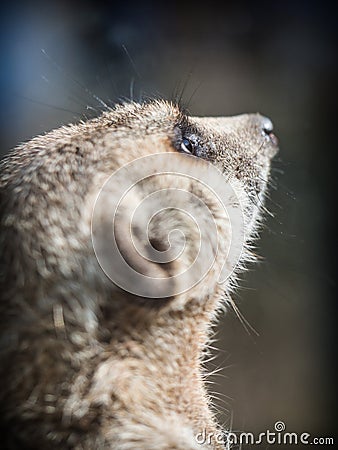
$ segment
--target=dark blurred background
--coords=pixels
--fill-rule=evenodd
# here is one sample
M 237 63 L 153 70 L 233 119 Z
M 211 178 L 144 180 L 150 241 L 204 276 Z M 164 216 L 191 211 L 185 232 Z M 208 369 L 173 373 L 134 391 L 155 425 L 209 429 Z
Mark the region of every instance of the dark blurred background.
M 18 143 L 62 124 L 99 114 L 103 106 L 96 96 L 108 103 L 132 97 L 136 100 L 159 95 L 169 99 L 182 96 L 182 102 L 193 115 L 228 115 L 258 111 L 272 118 L 281 145 L 273 170 L 274 185 L 268 207 L 275 217 L 268 217 L 257 252 L 265 258 L 245 275 L 235 299 L 244 317 L 257 332 L 247 332 L 233 312 L 223 316 L 217 329 L 216 358 L 209 366 L 213 369 L 223 368 L 212 377 L 211 391 L 217 392 L 220 422 L 239 430 L 258 432 L 272 429 L 276 420 L 285 421 L 287 431 L 307 432 L 319 436 L 335 436 L 336 372 L 335 234 L 336 184 L 336 136 L 337 16 L 329 3 L 308 1 L 204 2 L 202 6 L 190 3 L 70 1 L 3 2 L 1 17 L 1 152 L 5 153 Z

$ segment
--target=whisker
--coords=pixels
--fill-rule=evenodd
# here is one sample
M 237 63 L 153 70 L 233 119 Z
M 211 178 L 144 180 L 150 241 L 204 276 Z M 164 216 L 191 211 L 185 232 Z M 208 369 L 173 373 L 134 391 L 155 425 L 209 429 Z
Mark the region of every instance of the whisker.
M 67 76 L 71 81 L 77 85 L 106 109 L 109 110 L 113 109 L 111 108 L 99 97 L 89 89 L 85 86 L 78 80 L 70 75 L 67 71 L 57 64 L 55 60 L 52 59 L 44 49 L 40 49 L 44 55 L 58 71 Z
M 142 79 L 142 78 L 138 70 L 137 69 L 135 64 L 129 52 L 124 44 L 122 44 L 122 47 L 127 56 L 132 67 L 135 73 L 140 80 Z
M 181 106 L 182 104 L 182 100 L 188 84 L 190 81 L 194 70 L 192 67 L 188 73 L 185 79 L 180 95 L 176 103 Z
M 251 325 L 241 312 L 231 297 L 229 297 L 225 299 L 228 305 L 230 305 L 233 310 L 243 326 L 248 335 L 251 336 L 250 330 L 257 336 L 259 336 L 259 334 L 255 328 Z
M 204 81 L 200 81 L 198 85 L 195 88 L 189 98 L 185 106 L 185 109 L 188 109 L 194 96 L 195 96 L 197 92 L 201 87 Z
M 134 82 L 135 82 L 134 78 L 132 78 L 130 84 L 130 101 L 133 102 L 134 100 Z
M 70 113 L 76 116 L 74 117 L 77 118 L 81 115 L 79 112 L 78 112 L 62 107 L 54 105 L 35 99 L 30 98 L 20 94 L 15 94 L 19 97 L 30 102 L 43 106 L 57 110 Z

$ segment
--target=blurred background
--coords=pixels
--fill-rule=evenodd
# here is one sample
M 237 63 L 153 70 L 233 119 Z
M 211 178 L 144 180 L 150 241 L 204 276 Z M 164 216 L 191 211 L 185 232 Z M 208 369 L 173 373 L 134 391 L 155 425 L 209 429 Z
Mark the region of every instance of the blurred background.
M 267 219 L 258 250 L 263 259 L 246 274 L 234 299 L 244 317 L 256 331 L 246 329 L 232 311 L 222 317 L 216 331 L 218 351 L 209 366 L 217 372 L 212 378 L 220 422 L 237 430 L 261 432 L 272 428 L 277 419 L 285 422 L 287 431 L 307 432 L 314 436 L 334 436 L 336 432 L 335 406 L 336 402 L 336 304 L 334 295 L 336 286 L 335 214 L 336 204 L 336 141 L 337 17 L 328 2 L 296 1 L 273 2 L 261 0 L 257 2 L 225 1 L 221 3 L 205 2 L 201 5 L 173 1 L 162 3 L 136 2 L 60 1 L 3 2 L 1 8 L 1 153 L 41 132 L 100 113 L 104 106 L 128 98 L 137 100 L 155 96 L 170 99 L 182 97 L 182 103 L 194 115 L 232 115 L 244 112 L 260 112 L 272 118 L 280 143 L 280 151 L 274 163 L 273 180 L 268 207 L 274 216 Z

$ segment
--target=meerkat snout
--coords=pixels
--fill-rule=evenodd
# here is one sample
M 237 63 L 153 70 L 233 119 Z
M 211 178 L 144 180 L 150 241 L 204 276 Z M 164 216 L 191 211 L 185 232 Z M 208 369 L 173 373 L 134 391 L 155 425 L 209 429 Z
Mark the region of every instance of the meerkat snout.
M 278 151 L 278 139 L 274 133 L 272 132 L 273 130 L 273 124 L 270 119 L 269 119 L 265 117 L 263 119 L 263 132 L 268 136 L 270 140 L 273 145 L 273 149 L 272 158 Z
M 273 124 L 271 120 L 267 117 L 263 116 L 262 119 L 262 128 L 263 132 L 267 134 L 268 136 L 273 130 Z
M 278 140 L 274 133 L 273 132 L 274 127 L 272 122 L 268 117 L 262 116 L 261 117 L 261 123 L 262 133 L 267 136 L 267 137 L 270 141 L 272 145 L 271 148 L 271 153 L 272 151 L 271 157 L 275 156 L 275 155 L 278 151 Z
M 0 404 L 2 441 L 7 448 L 68 449 L 165 450 L 220 449 L 224 447 L 215 436 L 221 432 L 209 407 L 210 401 L 204 385 L 201 362 L 208 340 L 210 326 L 222 304 L 222 299 L 234 289 L 236 275 L 252 257 L 251 249 L 261 220 L 271 161 L 278 148 L 271 120 L 257 114 L 246 114 L 228 118 L 190 117 L 177 106 L 164 101 L 151 101 L 143 104 L 129 103 L 117 106 L 95 119 L 55 130 L 19 146 L 2 161 L 0 178 L 1 240 L 1 381 Z M 202 431 L 211 434 L 210 443 L 198 443 L 195 436 Z

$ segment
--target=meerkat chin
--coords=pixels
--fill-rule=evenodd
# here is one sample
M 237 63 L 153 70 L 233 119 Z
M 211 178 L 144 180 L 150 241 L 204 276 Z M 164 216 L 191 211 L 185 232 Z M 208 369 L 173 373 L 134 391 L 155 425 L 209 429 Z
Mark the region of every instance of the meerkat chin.
M 201 370 L 201 358 L 208 341 L 210 327 L 224 298 L 234 287 L 236 275 L 251 258 L 250 247 L 257 236 L 271 161 L 278 148 L 270 120 L 258 114 L 246 114 L 229 118 L 189 117 L 176 106 L 165 101 L 151 101 L 144 104 L 129 103 L 117 106 L 95 119 L 55 130 L 19 146 L 2 161 L 0 181 L 1 195 L 1 378 L 0 409 L 2 420 L 2 444 L 9 449 L 74 449 L 159 450 L 220 449 L 225 447 L 215 437 L 220 430 L 212 413 Z M 195 439 L 202 431 L 211 436 L 210 442 L 202 444 Z

